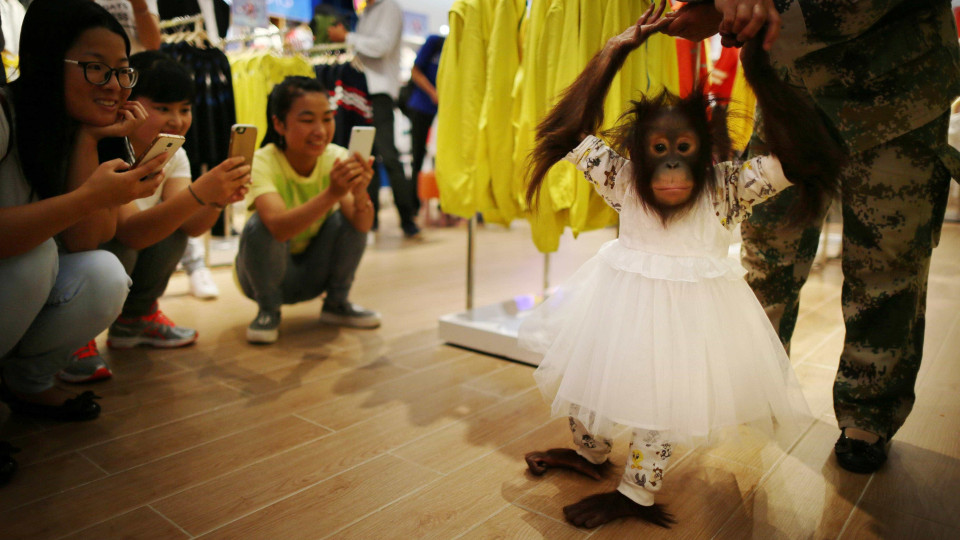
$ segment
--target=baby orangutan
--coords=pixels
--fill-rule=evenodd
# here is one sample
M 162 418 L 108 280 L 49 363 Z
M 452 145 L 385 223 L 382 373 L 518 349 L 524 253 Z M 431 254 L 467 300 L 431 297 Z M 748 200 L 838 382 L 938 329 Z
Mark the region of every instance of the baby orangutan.
M 638 223 L 637 214 L 659 219 L 662 231 L 644 224 L 637 235 L 664 235 L 673 225 L 690 232 L 689 224 L 717 220 L 709 227 L 728 230 L 750 213 L 748 208 L 792 184 L 800 191 L 792 216 L 797 222 L 815 214 L 835 189 L 844 154 L 815 109 L 777 78 L 761 45 L 762 35 L 746 44 L 742 56 L 747 79 L 753 86 L 764 115 L 766 140 L 774 157 L 758 157 L 747 163 L 733 162 L 724 109 L 713 105 L 699 90 L 683 98 L 667 93 L 635 102 L 615 128 L 605 133 L 611 145 L 593 136 L 603 123 L 605 93 L 630 52 L 671 21 L 662 17 L 665 1 L 654 15 L 653 4 L 636 24 L 606 43 L 538 126 L 536 145 L 532 153 L 527 200 L 533 208 L 550 167 L 565 158 L 577 164 L 609 204 L 621 214 L 621 224 Z M 570 425 L 578 450 L 558 448 L 526 454 L 525 459 L 530 473 L 539 476 L 552 468 L 569 469 L 599 481 L 608 470 L 611 445 L 604 432 L 610 424 L 634 426 L 631 452 L 620 485 L 614 491 L 592 495 L 564 508 L 565 518 L 576 526 L 592 528 L 619 518 L 632 517 L 666 528 L 677 521 L 653 498 L 661 486 L 673 447 L 670 437 L 676 418 L 666 414 L 656 420 L 644 418 L 622 422 L 626 409 L 637 410 L 631 393 L 636 386 L 621 394 L 619 416 L 607 416 L 594 412 L 606 405 L 604 392 L 619 381 L 587 361 L 602 367 L 611 358 L 643 365 L 654 360 L 639 349 L 663 337 L 653 335 L 636 347 L 599 358 L 590 355 L 600 349 L 585 347 L 570 359 L 575 343 L 566 351 L 549 348 L 537 373 L 547 379 L 552 368 L 560 381 L 575 363 L 578 370 L 562 401 L 558 394 L 553 408 L 562 402 L 561 415 L 569 405 Z M 614 341 L 639 331 L 628 319 L 654 298 L 631 296 L 615 321 L 603 319 L 624 296 L 619 293 L 576 305 L 592 318 L 567 329 L 569 336 L 599 320 L 602 327 L 582 338 L 583 343 Z M 755 320 L 763 340 L 777 344 L 757 361 L 789 362 L 759 304 L 750 293 L 742 306 Z M 615 269 L 617 284 L 632 280 L 652 283 L 645 291 L 675 290 L 653 282 L 671 280 L 672 276 L 642 276 L 643 271 Z M 706 275 L 691 279 L 688 288 L 704 287 L 704 296 L 718 289 L 700 283 L 717 276 Z M 737 343 L 735 324 L 716 333 Z M 698 347 L 687 356 L 701 355 L 724 337 Z M 663 261 L 670 253 L 629 256 Z M 731 315 L 721 306 L 715 319 L 737 319 Z M 736 353 L 739 358 L 751 358 L 752 345 Z M 773 384 L 784 385 L 779 368 L 772 374 Z M 715 234 L 705 225 L 690 236 Z M 666 321 L 667 312 L 660 324 L 684 326 L 684 321 Z M 712 374 L 718 378 L 729 377 L 723 367 Z M 660 380 L 661 373 L 651 371 L 647 380 Z M 662 405 L 674 398 L 664 393 Z M 726 258 L 728 240 L 720 250 Z M 738 282 L 741 290 L 748 290 L 745 282 Z M 743 369 L 753 371 L 753 363 Z M 642 277 L 621 276 L 632 273 Z

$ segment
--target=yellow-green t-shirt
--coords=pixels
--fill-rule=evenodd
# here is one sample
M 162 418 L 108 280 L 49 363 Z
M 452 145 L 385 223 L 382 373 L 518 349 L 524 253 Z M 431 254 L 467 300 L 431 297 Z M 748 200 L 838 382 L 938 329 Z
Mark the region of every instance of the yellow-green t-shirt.
M 283 200 L 287 209 L 291 209 L 301 205 L 318 195 L 330 185 L 330 172 L 336 159 L 345 159 L 350 155 L 346 148 L 333 144 L 329 144 L 309 176 L 301 176 L 292 168 L 282 151 L 273 144 L 268 144 L 255 152 L 252 168 L 252 182 L 247 198 L 248 211 L 252 213 L 255 209 L 254 202 L 258 196 L 270 193 L 278 193 Z M 317 234 L 328 213 L 310 225 L 307 229 L 293 237 L 289 242 L 290 252 L 296 254 L 304 251 L 312 238 Z

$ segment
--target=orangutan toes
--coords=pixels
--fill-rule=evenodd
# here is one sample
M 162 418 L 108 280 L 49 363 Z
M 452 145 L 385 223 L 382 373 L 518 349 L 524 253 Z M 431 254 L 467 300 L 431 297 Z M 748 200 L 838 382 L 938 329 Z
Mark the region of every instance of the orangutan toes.
M 578 454 L 573 449 L 551 449 L 544 452 L 533 452 L 526 454 L 525 459 L 531 473 L 538 476 L 543 475 L 549 468 L 562 468 L 575 471 L 597 480 L 602 479 L 606 468 L 606 462 L 598 465 L 590 462 Z
M 576 526 L 586 528 L 593 528 L 617 519 L 633 517 L 666 528 L 676 522 L 672 515 L 665 511 L 664 505 L 641 506 L 618 491 L 598 494 L 587 497 L 575 504 L 564 507 L 564 516 L 568 521 Z

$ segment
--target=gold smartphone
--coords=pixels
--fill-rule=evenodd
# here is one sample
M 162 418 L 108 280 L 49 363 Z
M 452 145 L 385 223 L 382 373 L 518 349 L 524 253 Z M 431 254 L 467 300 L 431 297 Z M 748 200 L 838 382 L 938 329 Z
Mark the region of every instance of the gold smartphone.
M 164 161 L 163 166 L 167 164 L 173 156 L 176 151 L 184 144 L 185 140 L 184 136 L 170 134 L 160 133 L 141 154 L 136 160 L 133 166 L 135 168 L 148 161 L 160 154 L 166 152 L 167 155 Z
M 245 124 L 236 124 L 231 127 L 231 132 L 228 156 L 231 157 L 242 156 L 245 160 L 244 164 L 248 165 L 252 165 L 253 156 L 256 148 L 257 130 L 256 126 Z

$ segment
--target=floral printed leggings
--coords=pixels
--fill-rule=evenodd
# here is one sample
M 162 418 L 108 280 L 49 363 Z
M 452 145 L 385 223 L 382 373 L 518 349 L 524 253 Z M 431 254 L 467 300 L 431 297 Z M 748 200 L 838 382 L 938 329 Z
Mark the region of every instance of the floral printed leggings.
M 642 506 L 654 505 L 654 496 L 662 486 L 663 476 L 672 453 L 672 444 L 662 440 L 660 432 L 650 430 L 634 429 L 630 452 L 620 484 L 616 490 Z M 612 449 L 612 441 L 605 437 L 595 438 L 578 419 L 571 416 L 569 420 L 578 454 L 594 464 L 600 464 L 606 461 Z

